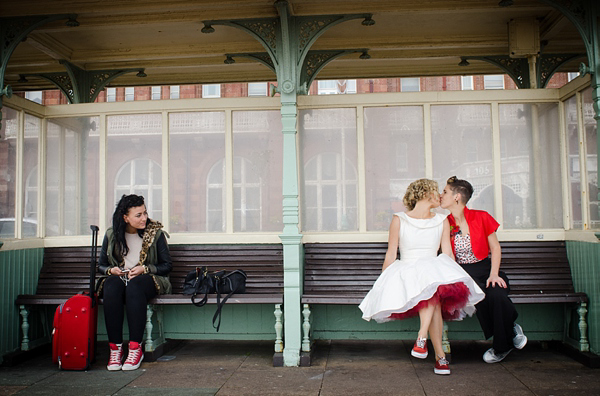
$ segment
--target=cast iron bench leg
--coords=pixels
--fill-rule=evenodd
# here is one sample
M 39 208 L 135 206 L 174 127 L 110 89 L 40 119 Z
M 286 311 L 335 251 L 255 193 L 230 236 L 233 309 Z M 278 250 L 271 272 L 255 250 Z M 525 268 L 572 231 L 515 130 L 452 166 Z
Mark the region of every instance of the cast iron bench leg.
M 276 353 L 283 353 L 283 348 L 282 329 L 283 331 L 282 316 L 283 314 L 281 308 L 281 304 L 275 304 L 275 309 L 274 313 L 275 317 L 275 327 L 276 337 L 274 349 Z
M 29 326 L 28 319 L 29 311 L 26 309 L 25 305 L 20 305 L 20 314 L 22 318 L 22 322 L 21 327 L 23 335 L 23 336 L 21 344 L 21 350 L 24 351 L 28 351 L 29 349 L 29 340 L 28 336 Z
M 581 302 L 577 310 L 579 317 L 579 321 L 578 326 L 580 331 L 580 335 L 579 348 L 581 352 L 589 352 L 589 343 L 587 337 L 587 328 L 588 326 L 586 321 L 587 307 L 587 302 Z
M 302 327 L 303 329 L 302 352 L 310 352 L 311 343 L 310 342 L 310 327 L 311 329 L 310 318 L 311 312 L 308 304 L 304 304 L 302 313 L 303 317 L 303 323 Z

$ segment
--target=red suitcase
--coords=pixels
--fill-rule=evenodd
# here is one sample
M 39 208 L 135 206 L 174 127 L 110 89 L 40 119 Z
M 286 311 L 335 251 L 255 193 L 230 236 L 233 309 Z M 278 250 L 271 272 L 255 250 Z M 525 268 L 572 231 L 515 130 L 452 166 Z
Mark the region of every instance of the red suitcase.
M 92 254 L 90 276 L 90 291 L 82 292 L 70 298 L 64 303 L 57 307 L 53 322 L 53 335 L 52 340 L 53 362 L 58 364 L 59 369 L 70 370 L 85 370 L 89 368 L 95 357 L 98 307 L 97 298 L 94 292 L 97 252 L 98 227 L 92 224 Z

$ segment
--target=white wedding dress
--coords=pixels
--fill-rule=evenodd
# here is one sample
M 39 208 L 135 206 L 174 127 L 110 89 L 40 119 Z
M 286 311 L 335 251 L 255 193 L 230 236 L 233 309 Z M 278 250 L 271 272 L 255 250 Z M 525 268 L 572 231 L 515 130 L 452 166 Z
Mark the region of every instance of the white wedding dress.
M 432 301 L 441 301 L 443 320 L 459 320 L 475 312 L 475 304 L 484 299 L 485 294 L 464 270 L 446 254 L 438 254 L 443 228 L 443 222 L 447 216 L 437 213 L 431 219 L 414 219 L 402 212 L 394 214 L 400 218 L 399 246 L 400 250 L 400 259 L 393 262 L 379 277 L 372 288 L 359 306 L 363 314 L 362 318 L 368 321 L 372 319 L 380 323 L 418 315 L 418 310 Z

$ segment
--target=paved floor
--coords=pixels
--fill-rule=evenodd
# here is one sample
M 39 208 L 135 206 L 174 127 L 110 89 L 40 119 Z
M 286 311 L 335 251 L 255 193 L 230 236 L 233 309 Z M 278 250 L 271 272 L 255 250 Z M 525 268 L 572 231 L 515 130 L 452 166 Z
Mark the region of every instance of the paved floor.
M 191 341 L 182 343 L 167 353 L 160 361 L 142 364 L 141 369 L 131 372 L 109 372 L 104 368 L 107 360 L 106 343 L 99 345 L 101 354 L 92 369 L 86 372 L 59 371 L 52 363 L 50 355 L 43 355 L 14 367 L 0 368 L 0 395 L 145 395 L 395 395 L 570 395 L 600 395 L 600 369 L 590 369 L 564 355 L 531 342 L 524 350 L 511 353 L 504 362 L 496 364 L 485 364 L 480 357 L 490 344 L 483 342 L 453 342 L 452 372 L 451 376 L 438 376 L 433 373 L 433 356 L 423 361 L 410 357 L 411 341 L 342 341 L 320 342 L 315 353 L 312 366 L 300 368 L 272 368 L 272 342 Z

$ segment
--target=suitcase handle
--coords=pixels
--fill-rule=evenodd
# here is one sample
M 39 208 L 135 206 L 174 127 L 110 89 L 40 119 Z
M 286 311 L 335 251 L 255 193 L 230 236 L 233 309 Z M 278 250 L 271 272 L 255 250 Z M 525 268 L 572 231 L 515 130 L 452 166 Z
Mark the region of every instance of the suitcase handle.
M 98 237 L 99 227 L 95 225 L 90 225 L 90 229 L 92 230 L 92 250 L 90 270 L 90 296 L 92 299 L 92 307 L 96 305 L 95 286 L 96 263 L 97 261 L 97 251 Z

